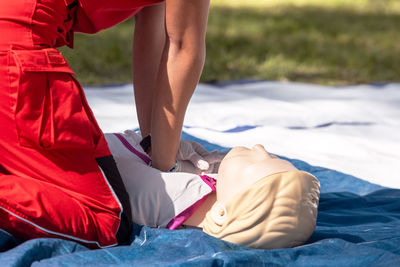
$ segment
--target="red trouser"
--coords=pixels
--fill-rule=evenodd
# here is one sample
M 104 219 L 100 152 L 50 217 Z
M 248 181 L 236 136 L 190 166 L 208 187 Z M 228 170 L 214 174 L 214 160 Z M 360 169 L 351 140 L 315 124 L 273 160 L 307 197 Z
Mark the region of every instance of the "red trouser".
M 73 77 L 73 73 L 62 55 L 54 47 L 65 44 L 72 44 L 72 26 L 81 31 L 95 31 L 112 25 L 132 15 L 140 9 L 136 5 L 119 17 L 115 14 L 110 15 L 109 22 L 102 22 L 98 27 L 92 18 L 101 18 L 97 14 L 107 14 L 107 10 L 101 9 L 101 3 L 107 3 L 109 10 L 118 10 L 118 1 L 101 0 L 97 1 L 85 0 L 81 4 L 66 0 L 15 0 L 0 2 L 0 210 L 0 228 L 23 240 L 39 237 L 57 237 L 71 239 L 93 247 L 106 247 L 129 241 L 132 223 L 128 196 L 105 140 L 87 103 L 81 87 Z M 87 3 L 93 3 L 96 7 L 93 14 Z M 136 1 L 121 0 L 122 4 Z M 110 3 L 114 3 L 114 8 L 110 7 Z M 150 3 L 158 1 L 146 1 Z

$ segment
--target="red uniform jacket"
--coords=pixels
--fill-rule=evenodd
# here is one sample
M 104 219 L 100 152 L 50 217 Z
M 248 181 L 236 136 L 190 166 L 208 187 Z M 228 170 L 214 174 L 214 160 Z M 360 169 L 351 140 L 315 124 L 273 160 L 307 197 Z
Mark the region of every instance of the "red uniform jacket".
M 128 195 L 102 133 L 85 98 L 82 88 L 62 55 L 55 47 L 66 45 L 73 46 L 73 31 L 92 33 L 112 26 L 134 15 L 144 6 L 159 2 L 159 0 L 78 0 L 14 0 L 12 1 L 0 1 L 0 216 L 0 228 L 23 240 L 40 237 L 56 237 L 74 240 L 92 247 L 106 247 L 128 242 L 132 228 L 132 221 Z

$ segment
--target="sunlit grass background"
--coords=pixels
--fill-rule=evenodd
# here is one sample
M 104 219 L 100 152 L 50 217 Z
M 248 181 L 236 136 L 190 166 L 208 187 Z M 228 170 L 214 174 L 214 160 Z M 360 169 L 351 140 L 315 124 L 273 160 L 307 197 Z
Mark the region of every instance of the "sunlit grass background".
M 400 82 L 400 1 L 393 0 L 220 0 L 212 0 L 207 33 L 207 58 L 201 82 L 214 82 L 247 79 L 290 81 L 337 85 L 380 82 Z M 134 24 L 133 20 L 129 20 L 118 26 L 94 35 L 76 35 L 74 51 L 67 48 L 61 48 L 83 85 L 92 85 L 131 82 L 131 57 L 132 35 Z

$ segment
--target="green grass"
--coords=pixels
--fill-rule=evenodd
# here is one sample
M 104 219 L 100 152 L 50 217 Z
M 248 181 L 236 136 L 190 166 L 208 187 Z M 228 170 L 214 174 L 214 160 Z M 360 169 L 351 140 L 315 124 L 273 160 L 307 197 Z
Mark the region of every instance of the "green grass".
M 328 1 L 312 0 L 212 0 L 207 33 L 207 58 L 201 81 L 210 82 L 244 79 L 261 79 L 304 82 L 336 85 L 393 81 L 400 82 L 400 5 L 398 1 L 382 0 L 332 0 Z M 62 49 L 81 81 L 84 85 L 131 82 L 131 54 L 133 21 L 130 20 L 116 27 L 92 36 L 86 35 L 76 35 L 75 50 Z

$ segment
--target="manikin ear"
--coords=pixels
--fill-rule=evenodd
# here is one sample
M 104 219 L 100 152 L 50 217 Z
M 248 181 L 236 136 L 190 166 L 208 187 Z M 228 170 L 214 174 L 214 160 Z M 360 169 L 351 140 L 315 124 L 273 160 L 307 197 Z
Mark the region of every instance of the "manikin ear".
M 217 202 L 212 206 L 211 211 L 211 217 L 216 224 L 220 226 L 222 226 L 227 217 L 227 211 L 224 205 L 218 202 Z

